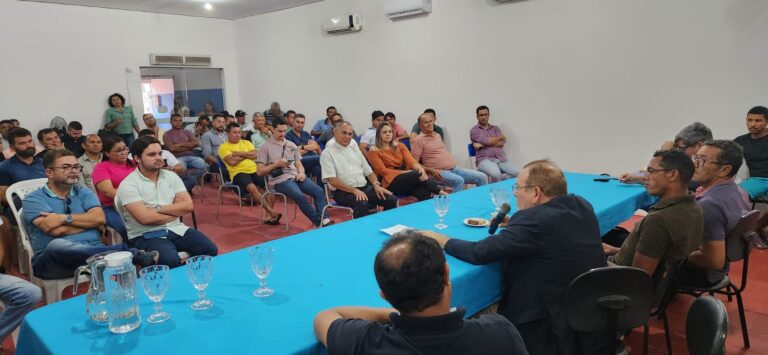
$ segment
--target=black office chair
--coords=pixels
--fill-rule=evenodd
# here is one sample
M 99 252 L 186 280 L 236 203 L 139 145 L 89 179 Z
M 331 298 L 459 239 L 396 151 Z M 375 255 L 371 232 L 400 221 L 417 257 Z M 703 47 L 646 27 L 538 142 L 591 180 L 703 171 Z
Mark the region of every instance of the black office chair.
M 651 280 L 648 274 L 641 269 L 633 267 L 604 267 L 590 270 L 576 278 L 570 285 L 566 295 L 566 320 L 570 327 L 577 331 L 586 332 L 607 332 L 617 347 L 620 341 L 618 337 L 619 331 L 626 331 L 647 323 L 651 309 L 653 297 Z M 609 349 L 609 354 L 615 355 L 615 347 Z
M 760 211 L 753 210 L 742 216 L 736 226 L 728 234 L 725 239 L 726 247 L 726 260 L 729 262 L 743 260 L 742 274 L 740 286 L 738 288 L 726 274 L 721 281 L 710 287 L 692 287 L 688 286 L 680 288 L 680 292 L 698 297 L 704 293 L 716 293 L 725 295 L 729 297 L 736 296 L 743 337 L 744 348 L 749 348 L 750 346 L 743 303 L 741 293 L 746 289 L 749 261 L 749 257 L 752 247 L 752 239 L 756 236 L 755 232 L 759 226 L 760 215 Z
M 681 269 L 686 259 L 673 262 L 666 262 L 658 265 L 652 279 L 654 290 L 652 311 L 650 316 L 655 316 L 661 318 L 663 322 L 668 355 L 673 355 L 668 318 L 666 313 L 668 306 L 673 300 L 678 288 L 678 280 Z M 648 341 L 650 329 L 647 322 L 644 326 L 644 354 L 648 354 Z
M 686 335 L 688 350 L 691 355 L 721 355 L 725 354 L 725 343 L 728 330 L 728 316 L 727 311 L 722 302 L 713 297 L 705 296 L 695 300 L 689 310 L 686 320 Z

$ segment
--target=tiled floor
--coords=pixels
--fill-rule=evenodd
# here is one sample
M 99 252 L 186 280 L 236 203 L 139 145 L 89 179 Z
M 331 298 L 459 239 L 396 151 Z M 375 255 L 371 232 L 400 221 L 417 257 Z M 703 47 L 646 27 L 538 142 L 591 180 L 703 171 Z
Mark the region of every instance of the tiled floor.
M 218 218 L 216 212 L 216 189 L 205 186 L 203 190 L 205 196 L 199 192 L 194 195 L 198 228 L 218 245 L 221 254 L 263 242 L 294 234 L 313 228 L 310 222 L 290 202 L 288 207 L 291 229 L 287 233 L 284 225 L 276 226 L 258 225 L 258 207 L 243 206 L 243 222 L 240 222 L 236 198 L 233 192 L 225 192 L 225 197 Z M 752 348 L 743 350 L 739 320 L 735 301 L 729 302 L 722 296 L 728 310 L 730 319 L 727 349 L 727 354 L 768 354 L 768 295 L 768 250 L 755 250 L 752 254 L 749 273 L 750 279 L 744 297 L 749 332 Z M 689 296 L 679 295 L 668 310 L 673 344 L 674 354 L 687 354 L 685 333 L 685 316 L 693 298 Z M 650 354 L 666 354 L 666 348 L 661 320 L 651 320 Z M 626 339 L 634 354 L 640 354 L 642 350 L 642 328 L 638 328 Z M 732 265 L 731 276 L 740 281 L 741 263 Z M 342 212 L 332 214 L 333 219 L 338 223 L 350 218 Z M 636 217 L 624 223 L 629 229 L 640 218 Z M 3 343 L 3 349 L 13 349 L 9 339 Z M 276 210 L 282 212 L 282 204 L 276 204 Z M 184 221 L 191 225 L 191 218 L 186 217 Z M 65 290 L 65 297 L 72 293 Z M 295 212 L 299 213 L 294 217 Z

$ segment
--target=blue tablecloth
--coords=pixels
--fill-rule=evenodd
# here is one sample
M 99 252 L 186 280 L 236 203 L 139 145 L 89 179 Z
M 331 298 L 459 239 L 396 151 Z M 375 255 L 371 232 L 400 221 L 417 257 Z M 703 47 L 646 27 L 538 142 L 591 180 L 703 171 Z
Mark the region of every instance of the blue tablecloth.
M 314 230 L 269 242 L 276 250 L 273 270 L 267 281 L 276 293 L 268 298 L 255 298 L 251 293 L 259 282 L 249 267 L 247 248 L 216 257 L 214 275 L 206 294 L 216 303 L 211 310 L 196 312 L 188 307 L 198 296 L 190 284 L 185 267 L 172 270 L 169 292 L 163 301 L 164 308 L 173 315 L 170 320 L 160 324 L 143 323 L 139 329 L 124 335 L 112 335 L 105 326 L 97 326 L 88 322 L 84 309 L 85 301 L 83 296 L 56 303 L 31 312 L 23 323 L 17 347 L 19 354 L 84 354 L 88 353 L 123 354 L 171 353 L 176 354 L 260 354 L 326 353 L 313 336 L 312 323 L 313 316 L 322 309 L 342 305 L 389 306 L 379 295 L 373 272 L 373 258 L 387 237 L 379 229 L 401 224 L 420 229 L 431 229 L 438 220 L 430 200 L 318 230 Z M 569 191 L 585 197 L 594 207 L 603 233 L 630 217 L 636 208 L 649 204 L 650 200 L 642 187 L 622 184 L 615 181 L 594 183 L 592 175 L 568 173 Z M 465 306 L 471 315 L 496 301 L 501 295 L 501 264 L 473 266 L 448 256 L 453 288 L 452 304 Z M 487 236 L 487 229 L 464 226 L 462 220 L 468 217 L 488 217 L 493 209 L 490 199 L 490 186 L 503 186 L 511 189 L 515 181 L 510 180 L 475 188 L 451 195 L 451 204 L 446 219 L 449 228 L 442 232 L 448 235 L 476 241 Z M 142 319 L 152 312 L 152 303 L 140 291 Z

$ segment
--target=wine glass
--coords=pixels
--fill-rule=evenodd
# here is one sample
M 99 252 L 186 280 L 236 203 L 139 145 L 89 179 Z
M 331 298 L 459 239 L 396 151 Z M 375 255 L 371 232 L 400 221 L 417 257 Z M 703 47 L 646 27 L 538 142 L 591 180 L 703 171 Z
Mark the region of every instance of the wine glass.
M 198 300 L 191 305 L 191 308 L 195 310 L 204 310 L 213 306 L 214 300 L 206 299 L 204 290 L 206 289 L 212 277 L 213 265 L 213 257 L 205 255 L 193 256 L 187 260 L 189 278 L 194 288 L 198 290 Z
M 144 291 L 147 296 L 154 304 L 154 313 L 147 318 L 148 323 L 161 323 L 171 318 L 171 314 L 162 310 L 162 306 L 161 301 L 168 291 L 169 275 L 169 267 L 165 265 L 156 265 L 147 267 L 141 269 L 140 274 Z
M 491 198 L 494 205 L 495 209 L 492 215 L 498 214 L 502 205 L 509 202 L 510 196 L 509 192 L 507 189 L 500 187 L 492 187 L 491 190 Z
M 445 215 L 447 214 L 450 200 L 448 195 L 434 195 L 433 199 L 435 211 L 439 217 L 439 223 L 435 225 L 435 228 L 440 229 L 444 229 L 448 227 L 443 221 Z
M 265 246 L 255 246 L 249 249 L 249 257 L 251 268 L 258 278 L 260 285 L 257 289 L 253 291 L 253 295 L 257 297 L 266 297 L 273 294 L 274 290 L 268 287 L 267 288 L 266 279 L 272 268 L 274 248 Z

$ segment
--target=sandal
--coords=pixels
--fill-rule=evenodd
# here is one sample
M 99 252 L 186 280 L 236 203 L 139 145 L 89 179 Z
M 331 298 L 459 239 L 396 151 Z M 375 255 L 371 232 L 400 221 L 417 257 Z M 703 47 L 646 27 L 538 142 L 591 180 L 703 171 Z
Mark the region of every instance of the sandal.
M 265 221 L 265 224 L 270 225 L 278 225 L 280 224 L 280 220 L 282 216 L 282 214 L 278 213 L 278 214 L 269 219 L 270 220 Z

